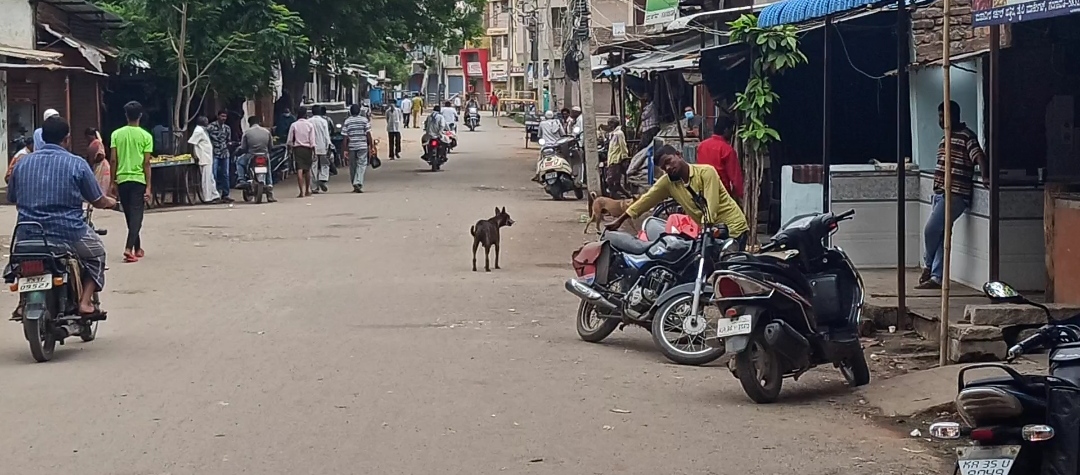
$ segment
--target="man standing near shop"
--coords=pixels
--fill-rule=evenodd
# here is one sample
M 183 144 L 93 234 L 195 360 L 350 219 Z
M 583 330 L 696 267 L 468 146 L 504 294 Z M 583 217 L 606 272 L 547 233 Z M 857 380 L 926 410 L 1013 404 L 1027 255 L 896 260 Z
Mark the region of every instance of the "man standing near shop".
M 361 106 L 354 103 L 350 108 L 350 116 L 344 123 L 342 132 L 344 136 L 344 148 L 349 149 L 351 178 L 354 193 L 363 193 L 364 177 L 368 163 L 368 157 L 372 142 L 369 119 L 364 115 Z
M 629 165 L 629 153 L 624 132 L 622 131 L 620 119 L 617 117 L 613 117 L 608 120 L 608 154 L 605 180 L 610 191 L 615 198 L 630 198 L 630 194 L 623 185 L 625 178 L 626 171 Z
M 412 111 L 413 103 L 412 99 L 408 97 L 403 97 L 400 102 L 400 108 L 403 118 L 403 128 L 409 128 L 410 123 L 410 119 L 412 115 Z
M 231 185 L 231 161 L 228 149 L 228 143 L 232 135 L 231 128 L 226 123 L 229 113 L 225 110 L 220 110 L 217 115 L 217 120 L 209 125 L 206 129 L 212 143 L 214 156 L 213 163 L 215 180 L 222 202 L 232 204 L 233 200 L 229 197 Z
M 951 195 L 952 203 L 950 221 L 955 222 L 970 206 L 973 187 L 974 165 L 979 164 L 981 168 L 983 181 L 989 181 L 987 158 L 978 141 L 978 136 L 961 121 L 961 110 L 959 104 L 951 101 L 949 105 L 952 124 L 951 148 L 950 152 L 951 168 Z M 933 187 L 934 194 L 931 200 L 931 213 L 924 227 L 924 248 L 923 262 L 924 268 L 917 289 L 940 289 L 943 281 L 945 214 L 945 137 L 940 143 Z M 944 130 L 944 102 L 938 108 L 939 124 Z
M 206 129 L 209 124 L 206 116 L 199 116 L 195 122 L 196 126 L 188 142 L 192 147 L 192 151 L 200 170 L 201 180 L 201 191 L 204 202 L 219 203 L 221 198 L 215 182 L 213 166 L 213 146 Z
M 287 139 L 288 150 L 292 154 L 296 171 L 299 190 L 298 199 L 311 195 L 311 169 L 315 152 L 316 140 L 316 134 L 314 124 L 307 118 L 307 111 L 305 107 L 300 107 L 298 111 L 299 118 L 291 127 Z
M 424 101 L 420 93 L 418 91 L 414 96 L 412 103 L 412 110 L 411 108 L 413 125 L 416 129 L 422 127 L 420 120 L 420 116 L 424 109 Z
M 386 121 L 389 146 L 389 159 L 393 160 L 400 158 L 401 146 L 401 130 L 403 126 L 404 116 L 401 109 L 397 107 L 395 103 L 390 103 L 386 113 Z
M 153 139 L 150 133 L 143 129 L 140 125 L 143 109 L 142 105 L 134 100 L 123 106 L 128 125 L 114 131 L 111 136 L 111 166 L 114 186 L 125 216 L 128 231 L 124 254 L 124 262 L 134 263 L 145 256 L 140 237 L 145 205 L 153 198 L 150 161 L 153 150 Z
M 697 164 L 711 166 L 717 171 L 723 185 L 730 195 L 737 200 L 741 201 L 744 194 L 744 178 L 739 159 L 736 152 L 727 140 L 731 136 L 733 125 L 732 119 L 727 116 L 717 117 L 713 130 L 713 134 L 699 144 L 697 150 Z
M 651 94 L 646 93 L 641 97 L 644 104 L 641 115 L 640 134 L 641 139 L 636 152 L 644 149 L 652 145 L 653 140 L 660 131 L 659 119 L 657 115 L 656 105 L 652 98 Z
M 330 163 L 329 152 L 331 144 L 331 122 L 326 116 L 326 110 L 325 106 L 318 105 L 313 107 L 314 111 L 314 115 L 310 121 L 314 127 L 316 135 L 315 146 L 315 155 L 311 169 L 314 191 L 316 194 L 328 191 L 327 183 L 330 175 Z

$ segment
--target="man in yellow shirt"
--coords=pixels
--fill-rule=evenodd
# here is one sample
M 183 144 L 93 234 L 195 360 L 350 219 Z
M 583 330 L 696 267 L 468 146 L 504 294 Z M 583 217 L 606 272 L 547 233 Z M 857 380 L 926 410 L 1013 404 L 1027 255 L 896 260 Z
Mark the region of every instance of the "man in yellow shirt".
M 414 127 L 418 128 L 422 127 L 420 120 L 420 115 L 424 109 L 424 99 L 418 91 L 414 96 L 412 100 L 412 106 L 411 110 L 412 116 L 412 122 Z
M 721 183 L 718 173 L 713 167 L 706 165 L 689 165 L 675 148 L 666 144 L 657 154 L 659 158 L 658 164 L 665 174 L 642 196 L 630 206 L 624 214 L 607 226 L 607 230 L 617 230 L 629 219 L 637 218 L 646 213 L 668 198 L 674 199 L 690 217 L 700 224 L 726 224 L 731 237 L 737 239 L 741 247 L 745 247 L 748 228 L 747 221 L 743 212 Z M 707 216 L 703 214 L 695 202 L 691 190 L 705 199 Z
M 630 162 L 628 149 L 624 132 L 622 130 L 619 118 L 613 117 L 608 120 L 608 150 L 606 178 L 608 188 L 614 196 L 631 196 L 623 185 L 624 177 Z

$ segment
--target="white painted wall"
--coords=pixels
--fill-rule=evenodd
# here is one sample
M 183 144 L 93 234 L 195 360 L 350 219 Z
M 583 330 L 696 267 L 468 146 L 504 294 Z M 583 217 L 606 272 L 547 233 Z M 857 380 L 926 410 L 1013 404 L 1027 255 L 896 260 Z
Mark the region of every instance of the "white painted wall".
M 3 18 L 0 22 L 0 44 L 28 49 L 34 49 L 34 11 L 28 0 L 0 0 L 0 11 L 4 12 Z
M 920 170 L 933 170 L 936 165 L 937 149 L 943 135 L 938 119 L 938 107 L 943 101 L 943 76 L 941 67 L 928 67 L 913 71 L 910 80 L 910 96 L 912 128 L 913 158 Z M 985 143 L 982 112 L 982 77 L 981 60 L 970 60 L 958 63 L 951 69 L 951 97 L 961 108 L 961 119 L 974 131 L 979 135 L 981 143 Z

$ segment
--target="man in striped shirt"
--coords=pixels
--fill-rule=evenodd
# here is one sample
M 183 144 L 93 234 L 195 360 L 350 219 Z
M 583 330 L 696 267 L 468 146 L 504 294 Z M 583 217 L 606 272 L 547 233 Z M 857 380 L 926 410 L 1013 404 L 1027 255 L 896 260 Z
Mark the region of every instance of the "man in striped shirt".
M 368 165 L 369 152 L 371 147 L 370 121 L 359 104 L 353 104 L 350 108 L 351 117 L 345 120 L 342 130 L 344 137 L 343 147 L 349 151 L 350 159 L 350 174 L 354 193 L 363 193 L 364 176 Z
M 950 220 L 954 222 L 970 207 L 973 188 L 974 166 L 980 164 L 983 180 L 988 180 L 988 167 L 986 156 L 979 143 L 977 134 L 968 128 L 961 120 L 961 110 L 958 103 L 951 101 L 949 106 L 952 124 L 950 141 L 951 181 L 950 186 L 952 203 Z M 924 248 L 923 262 L 924 268 L 917 289 L 941 289 L 943 277 L 945 216 L 945 137 L 939 145 L 934 184 L 934 194 L 931 200 L 931 213 L 924 227 Z M 939 107 L 939 124 L 944 130 L 944 102 Z

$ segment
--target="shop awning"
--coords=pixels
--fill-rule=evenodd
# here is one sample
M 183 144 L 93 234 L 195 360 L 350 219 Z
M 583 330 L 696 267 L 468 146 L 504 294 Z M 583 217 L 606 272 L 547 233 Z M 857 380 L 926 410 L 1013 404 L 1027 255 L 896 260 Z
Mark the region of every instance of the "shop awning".
M 752 13 L 762 9 L 764 5 L 754 5 L 709 11 L 696 13 L 691 15 L 683 16 L 677 18 L 665 26 L 665 31 L 670 32 L 696 27 L 701 28 L 710 28 L 714 22 L 718 21 L 725 22 L 732 21 L 742 14 Z
M 63 54 L 49 51 L 29 49 L 15 47 L 0 44 L 0 56 L 26 60 L 56 62 L 62 57 Z
M 90 70 L 84 68 L 72 66 L 63 66 L 56 64 L 28 64 L 6 63 L 0 63 L 0 71 L 15 70 L 33 70 L 56 71 L 64 71 L 85 73 L 96 76 L 108 77 L 108 74 Z
M 603 76 L 617 76 L 628 72 L 632 73 L 652 71 L 684 69 L 696 67 L 700 49 L 700 39 L 692 38 L 681 42 L 670 47 L 647 53 L 621 65 L 603 71 Z
M 117 58 L 118 51 L 110 47 L 94 45 L 86 41 L 78 39 L 71 35 L 61 33 L 55 28 L 45 23 L 40 23 L 38 25 L 51 35 L 60 40 L 69 46 L 79 51 L 82 56 L 99 72 L 104 72 L 104 64 L 107 57 Z
M 82 21 L 103 28 L 118 28 L 124 25 L 124 20 L 118 16 L 102 9 L 87 0 L 38 0 L 39 2 L 51 5 L 73 17 L 77 18 Z
M 764 7 L 758 18 L 758 26 L 762 28 L 788 24 L 794 24 L 822 18 L 833 14 L 851 11 L 876 4 L 885 4 L 880 0 L 784 0 Z

